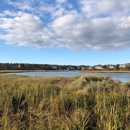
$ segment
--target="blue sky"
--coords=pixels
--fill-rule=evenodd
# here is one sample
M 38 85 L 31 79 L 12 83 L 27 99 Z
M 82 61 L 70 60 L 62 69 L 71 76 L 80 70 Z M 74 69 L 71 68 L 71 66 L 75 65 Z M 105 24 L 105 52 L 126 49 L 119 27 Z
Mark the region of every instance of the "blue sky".
M 117 64 L 129 63 L 130 61 L 129 54 L 130 56 L 130 0 L 69 0 L 2 0 L 0 3 L 0 63 L 32 63 L 49 64 L 72 65 L 78 65 Z

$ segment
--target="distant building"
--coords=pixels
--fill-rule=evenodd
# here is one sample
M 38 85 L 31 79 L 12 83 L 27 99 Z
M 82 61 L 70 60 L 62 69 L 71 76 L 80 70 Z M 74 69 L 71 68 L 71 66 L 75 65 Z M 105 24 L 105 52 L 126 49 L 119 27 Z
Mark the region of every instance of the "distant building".
M 79 70 L 81 70 L 81 67 L 79 66 L 76 68 Z
M 88 69 L 92 69 L 91 65 Z
M 21 68 L 21 64 L 18 64 L 18 68 Z
M 87 67 L 82 67 L 82 70 L 85 70 L 86 68 Z
M 23 69 L 24 68 L 24 64 L 18 64 L 18 66 L 16 66 L 20 69 Z
M 98 70 L 102 70 L 104 68 L 101 66 L 96 66 L 95 69 Z
M 52 66 L 51 65 L 52 69 L 57 69 L 57 66 L 53 65 Z
M 111 65 L 107 67 L 110 69 L 114 69 L 114 67 L 115 66 Z
M 124 68 L 128 65 L 124 64 L 121 64 L 120 63 L 119 68 Z

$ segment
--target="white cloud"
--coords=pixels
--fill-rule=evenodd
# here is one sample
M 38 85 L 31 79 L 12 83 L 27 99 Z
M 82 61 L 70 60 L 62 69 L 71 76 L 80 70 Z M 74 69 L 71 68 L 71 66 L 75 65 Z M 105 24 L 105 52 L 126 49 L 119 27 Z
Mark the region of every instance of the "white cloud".
M 64 28 L 67 28 L 67 25 L 73 24 L 75 21 L 75 16 L 70 14 L 68 14 L 63 16 L 62 16 L 58 18 L 53 21 L 53 27 L 55 27 L 62 28 L 60 27 Z
M 130 10 L 129 7 L 130 9 L 130 1 L 128 0 L 122 1 L 124 0 L 111 0 L 113 1 L 109 0 L 80 0 L 79 2 L 82 12 L 86 17 L 91 18 L 96 17 L 100 17 L 104 14 L 110 15 L 110 16 L 114 15 L 115 16 L 121 14 L 122 14 L 123 17 L 124 13 L 129 12 L 128 10 Z
M 63 44 L 67 47 L 71 49 L 86 49 L 93 48 L 96 50 L 107 50 L 122 49 L 128 47 L 130 47 L 130 42 L 129 44 L 130 39 L 128 33 L 129 35 L 129 28 L 130 28 L 128 20 L 125 22 L 126 20 L 121 21 L 123 22 L 115 21 L 114 19 L 108 18 L 97 18 L 90 20 L 84 20 L 78 15 L 73 16 L 69 15 L 71 16 L 66 16 L 58 18 L 58 19 L 53 22 L 52 27 L 55 33 L 61 40 Z M 120 23 L 124 23 L 123 25 Z M 68 21 L 66 20 L 69 19 Z M 122 26 L 119 25 L 121 24 Z M 125 24 L 125 28 L 124 26 Z
M 21 11 L 21 15 L 19 12 L 16 17 L 12 18 L 2 18 L 0 21 L 0 28 L 6 31 L 6 34 L 0 34 L 0 38 L 7 41 L 7 44 L 17 44 L 19 46 L 33 46 L 38 47 L 47 46 L 51 46 L 52 42 L 52 38 L 48 32 L 48 30 L 43 26 L 43 22 L 41 21 L 39 17 L 36 16 L 31 14 L 23 13 Z M 54 44 L 56 43 L 53 40 Z
M 40 1 L 40 4 L 34 7 L 34 3 L 38 1 L 30 0 L 26 1 L 28 2 L 24 1 L 24 3 L 22 7 L 18 1 L 15 5 L 18 5 L 19 12 L 15 12 L 7 10 L 0 14 L 1 18 L 0 19 L 0 27 L 1 31 L 0 38 L 7 41 L 8 44 L 15 44 L 19 46 L 24 46 L 47 47 L 54 47 L 52 46 L 61 47 L 66 47 L 70 49 L 77 50 L 89 49 L 102 50 L 116 50 L 121 49 L 130 48 L 130 39 L 129 35 L 130 25 L 130 1 L 128 0 L 124 1 L 120 0 L 79 0 L 79 12 L 77 11 L 78 9 L 69 8 L 65 7 L 70 4 L 69 1 L 63 0 L 56 0 L 56 4 L 54 3 L 50 4 L 44 1 Z M 11 1 L 10 4 L 14 4 Z M 31 11 L 28 14 L 27 11 Z M 45 22 L 48 21 L 50 22 Z
M 18 9 L 24 11 L 34 11 L 34 10 L 33 6 L 36 1 L 32 0 L 23 0 L 21 1 L 17 0 L 19 1 L 6 0 L 8 4 L 13 6 Z
M 52 14 L 53 17 L 57 17 L 62 16 L 65 10 L 64 8 L 61 8 L 55 11 L 54 10 L 54 14 L 53 12 Z
M 32 10 L 33 12 L 33 8 L 31 6 L 27 5 L 19 5 L 19 8 L 22 10 L 27 10 L 31 11 Z

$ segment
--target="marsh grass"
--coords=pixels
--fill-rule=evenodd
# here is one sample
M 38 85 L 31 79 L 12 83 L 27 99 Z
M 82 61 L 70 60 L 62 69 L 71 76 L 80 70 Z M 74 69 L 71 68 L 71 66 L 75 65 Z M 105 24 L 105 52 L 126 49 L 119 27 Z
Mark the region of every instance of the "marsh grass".
M 116 80 L 112 80 L 110 77 L 90 75 L 86 75 L 79 77 L 66 78 L 60 77 L 30 77 L 26 76 L 6 75 L 0 75 L 0 130 L 130 130 L 130 82 L 122 83 Z

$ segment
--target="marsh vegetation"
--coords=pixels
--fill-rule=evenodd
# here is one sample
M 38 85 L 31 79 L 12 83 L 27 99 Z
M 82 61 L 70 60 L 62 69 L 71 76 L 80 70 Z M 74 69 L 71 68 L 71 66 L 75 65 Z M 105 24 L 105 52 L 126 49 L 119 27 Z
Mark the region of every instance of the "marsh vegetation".
M 26 76 L 6 75 L 0 75 L 0 130 L 129 130 L 130 128 L 130 82 L 123 83 L 117 80 L 112 80 L 110 77 L 104 76 L 85 75 L 80 77 L 73 77 L 69 78 L 61 77 L 30 77 Z

